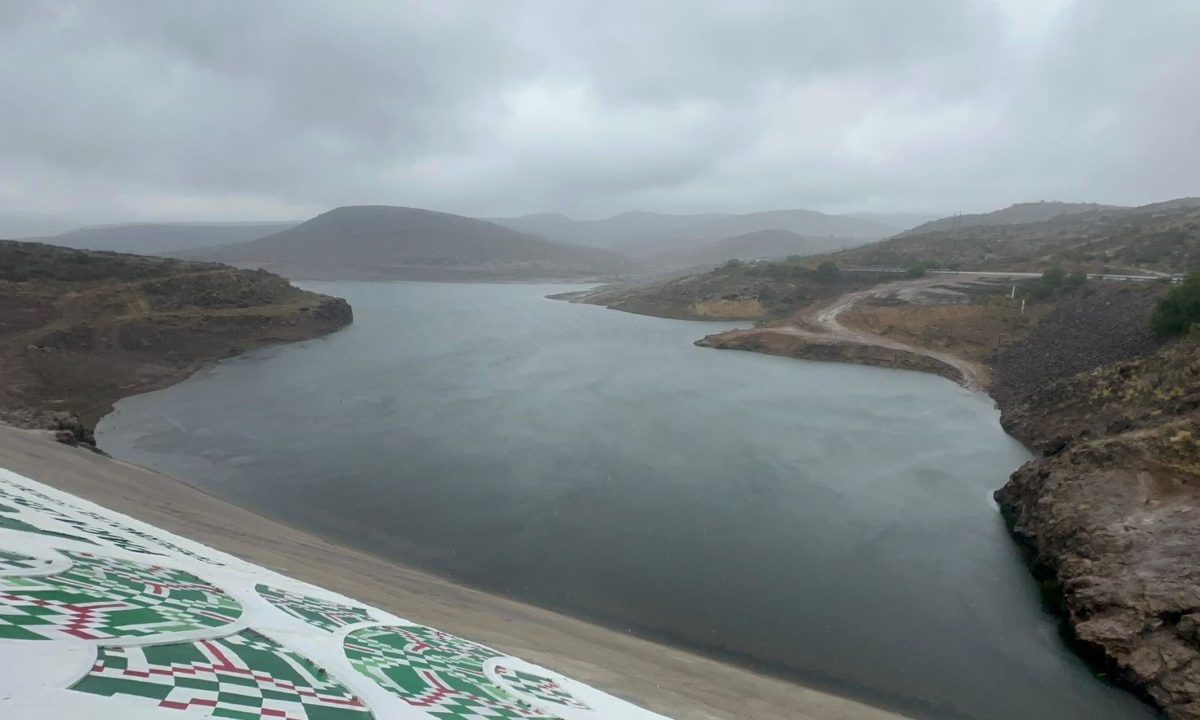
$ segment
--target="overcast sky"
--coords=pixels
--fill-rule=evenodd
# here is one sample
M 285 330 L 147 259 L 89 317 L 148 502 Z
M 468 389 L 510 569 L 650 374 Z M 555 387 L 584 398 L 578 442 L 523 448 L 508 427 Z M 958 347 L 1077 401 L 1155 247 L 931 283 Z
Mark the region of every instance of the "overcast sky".
M 58 214 L 98 221 L 137 219 L 299 219 L 341 204 L 385 203 L 480 215 L 557 211 L 585 219 L 631 209 L 677 212 L 809 208 L 830 212 L 987 210 L 1021 200 L 1056 199 L 1132 204 L 1200 193 L 1200 0 L 578 0 L 452 2 L 448 0 L 94 0 L 0 0 L 0 210 Z

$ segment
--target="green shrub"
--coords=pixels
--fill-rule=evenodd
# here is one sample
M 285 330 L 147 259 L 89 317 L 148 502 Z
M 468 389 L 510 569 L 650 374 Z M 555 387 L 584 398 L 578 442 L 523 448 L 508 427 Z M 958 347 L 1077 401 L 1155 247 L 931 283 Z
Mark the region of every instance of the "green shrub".
M 747 264 L 739 259 L 735 258 L 728 261 L 718 269 L 720 272 L 730 274 L 741 274 L 747 269 Z
M 825 261 L 820 264 L 816 271 L 816 279 L 821 282 L 826 283 L 831 283 L 837 281 L 840 275 L 840 269 L 836 264 L 830 261 Z
M 1039 279 L 1035 281 L 1030 282 L 1027 288 L 1027 294 L 1028 298 L 1034 301 L 1043 301 L 1048 299 L 1054 294 L 1055 288 Z
M 1163 337 L 1181 334 L 1200 322 L 1200 273 L 1195 273 L 1188 276 L 1181 285 L 1170 290 L 1157 304 L 1150 320 L 1151 329 L 1158 335 Z
M 910 278 L 919 278 L 925 276 L 927 272 L 927 269 L 924 263 L 919 262 L 911 265 L 905 270 L 905 275 Z
M 1066 271 L 1058 266 L 1052 266 L 1044 271 L 1041 278 L 1041 283 L 1050 288 L 1054 288 L 1061 287 L 1064 283 L 1066 279 Z

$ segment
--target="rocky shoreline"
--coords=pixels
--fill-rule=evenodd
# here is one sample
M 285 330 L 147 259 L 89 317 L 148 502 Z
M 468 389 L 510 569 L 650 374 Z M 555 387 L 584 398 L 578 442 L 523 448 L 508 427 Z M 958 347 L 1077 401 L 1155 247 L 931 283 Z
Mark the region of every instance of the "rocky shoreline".
M 6 380 L 0 390 L 0 421 L 21 427 L 52 430 L 59 441 L 95 448 L 93 426 L 122 397 L 166 387 L 182 380 L 209 363 L 267 345 L 304 340 L 334 332 L 353 322 L 353 311 L 344 300 L 302 290 L 277 275 L 214 264 L 105 252 L 82 251 L 34 243 L 0 241 L 0 372 Z
M 1141 693 L 1174 720 L 1200 719 L 1200 507 L 1200 346 L 1189 338 L 1165 345 L 1152 338 L 1146 326 L 1157 288 L 1116 288 L 1062 303 L 1032 335 L 996 358 L 996 396 L 1005 430 L 1041 455 L 1022 466 L 994 496 L 1012 534 L 1028 555 L 1033 571 L 1060 612 L 1080 652 L 1110 678 Z
M 982 360 L 992 375 L 985 388 L 998 404 L 1004 429 L 1037 456 L 1016 470 L 994 496 L 1013 538 L 1022 547 L 1050 605 L 1061 615 L 1068 638 L 1101 675 L 1136 692 L 1175 720 L 1200 720 L 1200 481 L 1200 339 L 1163 343 L 1149 331 L 1149 316 L 1166 285 L 1091 283 L 1062 292 L 1051 311 Z M 697 340 L 698 346 L 759 352 L 811 360 L 845 362 L 930 372 L 961 382 L 957 369 L 927 356 L 784 328 L 767 327 L 721 333 Z M 615 292 L 608 292 L 604 304 L 617 305 Z
M 1022 547 L 1049 603 L 1060 615 L 1075 649 L 1105 677 L 1143 696 L 1173 720 L 1200 720 L 1200 505 L 1200 344 L 1191 339 L 1163 345 L 1149 333 L 1148 319 L 1161 286 L 1095 286 L 1065 296 L 1033 331 L 988 359 L 994 378 L 986 389 L 998 404 L 1004 429 L 1039 456 L 1019 467 L 994 495 L 1011 534 Z M 760 352 L 812 360 L 846 362 L 929 372 L 961 382 L 956 369 L 927 356 L 815 336 L 774 333 L 769 328 L 723 333 L 700 339 L 696 345 Z

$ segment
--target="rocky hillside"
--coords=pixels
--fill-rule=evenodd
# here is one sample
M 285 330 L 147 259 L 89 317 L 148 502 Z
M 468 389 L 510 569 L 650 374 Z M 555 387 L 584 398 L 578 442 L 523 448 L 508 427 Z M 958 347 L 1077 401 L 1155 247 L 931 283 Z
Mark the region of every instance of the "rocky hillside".
M 822 278 L 802 260 L 751 264 L 731 263 L 708 272 L 669 278 L 657 278 L 643 283 L 608 286 L 588 293 L 574 294 L 569 299 L 633 313 L 678 319 L 711 320 L 762 320 L 782 317 L 820 300 L 830 298 L 877 283 L 881 278 L 864 274 L 837 274 Z
M 877 243 L 824 257 L 844 267 L 906 267 L 924 260 L 949 269 L 1041 271 L 1053 265 L 1099 273 L 1185 273 L 1200 270 L 1200 199 L 1189 198 L 1134 208 L 1101 208 L 1059 215 L 1045 221 L 998 225 L 986 225 L 908 233 Z
M 1063 282 L 1044 293 L 1034 293 L 1047 279 L 1017 283 L 927 278 L 880 284 L 855 294 L 849 272 L 822 283 L 818 272 L 787 262 L 726 266 L 712 272 L 634 287 L 605 289 L 585 299 L 620 309 L 676 317 L 775 319 L 797 310 L 783 321 L 710 336 L 697 344 L 804 358 L 907 368 L 961 379 L 948 359 L 965 359 L 991 370 L 986 386 L 1000 404 L 1004 428 L 1038 455 L 1016 471 L 995 497 L 1015 538 L 1025 548 L 1048 597 L 1058 603 L 1069 633 L 1100 672 L 1145 694 L 1174 720 L 1200 720 L 1200 534 L 1200 336 L 1164 343 L 1150 331 L 1149 316 L 1170 284 L 1087 281 Z M 1160 217 L 1177 224 L 1181 218 L 1172 207 Z
M 1115 677 L 1143 691 L 1174 720 L 1200 719 L 1200 562 L 1200 403 L 1200 346 L 1194 338 L 1163 345 L 1145 329 L 1158 287 L 1131 289 L 1107 289 L 1061 303 L 1034 333 L 996 358 L 997 393 L 1006 429 L 1038 451 L 1040 456 L 1019 469 L 995 496 L 1014 535 L 1029 551 L 1035 571 L 1058 600 L 1069 627 L 1085 653 Z
M 1006 208 L 986 213 L 967 214 L 942 218 L 921 224 L 905 231 L 899 235 L 917 235 L 960 228 L 980 226 L 1022 224 L 1048 221 L 1063 216 L 1104 209 L 1119 209 L 1114 206 L 1109 206 L 1093 203 L 1043 202 L 1016 203 Z
M 352 322 L 352 310 L 344 300 L 301 290 L 268 272 L 239 270 L 227 266 L 144 256 L 75 250 L 42 244 L 0 240 L 0 377 L 0 420 L 28 427 L 51 427 L 63 430 L 65 440 L 88 440 L 94 424 L 119 398 L 174 383 L 209 362 L 268 344 L 312 338 L 338 329 Z
M 339 207 L 275 235 L 253 241 L 204 249 L 179 255 L 188 258 L 219 261 L 245 267 L 261 267 L 290 277 L 339 279 L 350 278 L 438 280 L 584 278 L 620 274 L 636 268 L 633 262 L 605 250 L 575 246 L 531 236 L 485 221 L 422 209 L 386 206 Z

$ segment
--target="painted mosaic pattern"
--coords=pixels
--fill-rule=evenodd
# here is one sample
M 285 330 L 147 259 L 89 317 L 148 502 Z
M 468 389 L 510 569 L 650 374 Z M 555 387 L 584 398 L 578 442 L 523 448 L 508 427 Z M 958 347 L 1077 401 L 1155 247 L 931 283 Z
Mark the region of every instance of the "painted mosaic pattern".
M 46 530 L 25 522 L 20 519 L 0 514 L 0 529 L 5 529 L 31 533 L 81 542 L 94 545 L 95 543 L 83 537 L 74 535 Z
M 17 505 L 33 510 L 72 527 L 93 538 L 85 541 L 94 544 L 94 538 L 98 538 L 112 545 L 128 551 L 143 554 L 158 555 L 162 554 L 112 531 L 81 519 L 66 514 L 59 509 L 69 506 L 65 503 L 57 501 L 45 494 L 29 488 L 21 488 L 13 483 L 0 479 L 0 496 Z M 83 539 L 75 536 L 45 531 L 34 528 L 33 532 L 78 540 Z
M 123 648 L 100 647 L 96 662 L 89 674 L 72 688 L 77 691 L 106 696 L 135 696 L 163 708 L 195 711 L 210 717 L 244 720 L 366 720 L 372 716 L 361 700 L 312 662 L 250 629 L 224 638 L 187 643 Z
M 517 670 L 502 666 L 497 666 L 493 669 L 498 678 L 515 691 L 534 697 L 539 700 L 584 710 L 591 710 L 588 706 L 573 696 L 552 678 L 529 672 Z
M 29 570 L 44 567 L 45 561 L 40 560 L 16 553 L 0 550 L 0 570 Z
M 74 563 L 70 569 L 60 574 L 46 577 L 0 577 L 0 639 L 43 640 L 68 637 L 87 640 L 146 637 L 166 633 L 224 627 L 241 616 L 241 607 L 233 598 L 187 572 L 99 557 L 84 553 L 63 553 Z
M 552 720 L 556 717 L 544 713 L 490 681 L 482 671 L 483 663 L 499 654 L 494 651 L 435 629 L 419 626 L 390 626 L 366 628 L 350 633 L 344 642 L 345 654 L 355 668 L 410 705 L 421 708 L 434 717 L 450 720 L 521 719 L 533 718 Z
M 128 534 L 159 547 L 203 562 L 212 565 L 223 565 L 223 564 L 203 555 L 188 550 L 176 544 L 157 537 L 133 527 L 118 523 L 100 514 L 91 511 L 79 510 L 80 514 L 97 521 L 105 524 L 114 530 Z
M 344 605 L 271 587 L 264 584 L 260 584 L 255 587 L 258 594 L 280 610 L 321 629 L 331 632 L 348 625 L 373 620 L 366 609 Z

